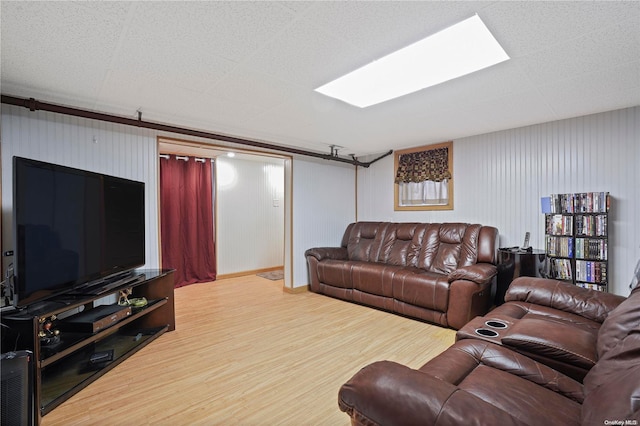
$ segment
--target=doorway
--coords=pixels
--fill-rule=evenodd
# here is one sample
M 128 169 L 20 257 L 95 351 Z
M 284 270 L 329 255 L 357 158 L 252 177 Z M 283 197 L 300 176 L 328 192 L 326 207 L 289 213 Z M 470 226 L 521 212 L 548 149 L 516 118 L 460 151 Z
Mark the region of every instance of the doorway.
M 195 142 L 160 137 L 158 141 L 158 150 L 161 155 L 187 156 L 213 161 L 214 181 L 213 190 L 214 238 L 218 279 L 284 269 L 284 289 L 291 288 L 291 246 L 290 242 L 291 216 L 290 199 L 291 157 L 270 153 L 231 148 L 206 142 Z

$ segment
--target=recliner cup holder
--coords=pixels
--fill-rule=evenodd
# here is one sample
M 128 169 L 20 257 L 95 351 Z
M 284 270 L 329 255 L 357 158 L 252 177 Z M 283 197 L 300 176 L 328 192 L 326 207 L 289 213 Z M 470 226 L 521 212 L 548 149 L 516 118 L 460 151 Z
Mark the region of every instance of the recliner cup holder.
M 485 326 L 486 325 L 492 328 L 500 329 L 504 329 L 508 327 L 508 324 L 502 321 L 496 320 L 489 320 L 485 322 Z
M 493 330 L 484 328 L 478 328 L 480 329 L 475 329 L 475 333 L 481 336 L 486 337 L 498 337 L 499 333 Z

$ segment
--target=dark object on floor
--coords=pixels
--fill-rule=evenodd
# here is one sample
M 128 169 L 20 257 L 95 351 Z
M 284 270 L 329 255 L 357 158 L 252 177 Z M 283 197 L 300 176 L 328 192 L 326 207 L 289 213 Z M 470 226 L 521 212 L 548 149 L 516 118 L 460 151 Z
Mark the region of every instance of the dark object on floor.
M 12 425 L 33 425 L 33 404 L 32 355 L 31 351 L 21 351 L 3 353 L 0 358 L 0 370 L 1 380 L 0 395 L 1 399 L 0 424 L 9 426 Z

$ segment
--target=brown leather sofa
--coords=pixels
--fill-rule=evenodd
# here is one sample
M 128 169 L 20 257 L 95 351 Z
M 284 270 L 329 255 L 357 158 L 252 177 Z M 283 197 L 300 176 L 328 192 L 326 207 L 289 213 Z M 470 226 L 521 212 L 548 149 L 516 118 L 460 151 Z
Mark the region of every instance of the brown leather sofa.
M 308 264 L 311 291 L 370 306 L 406 316 L 454 328 L 460 328 L 475 316 L 482 315 L 490 308 L 495 285 L 498 232 L 497 228 L 475 224 L 453 223 L 434 224 L 418 223 L 356 222 L 348 226 L 342 239 L 341 247 L 312 248 L 305 252 Z
M 497 313 L 506 321 L 511 321 L 508 327 L 500 330 L 503 338 L 472 338 L 469 328 L 480 327 L 496 317 L 492 311 L 483 319 L 476 318 L 457 333 L 459 338 L 455 344 L 417 370 L 389 361 L 376 362 L 364 368 L 343 385 L 339 392 L 339 407 L 350 416 L 353 425 L 454 425 L 467 424 L 490 425 L 638 425 L 640 421 L 640 287 L 636 287 L 628 298 L 582 289 L 568 284 L 536 278 L 521 278 L 514 281 L 506 297 L 508 306 Z M 594 331 L 596 339 L 592 342 L 595 362 L 583 378 L 582 382 L 533 358 L 542 353 L 549 359 L 559 358 L 564 364 L 572 364 L 574 360 L 566 359 L 565 343 L 570 347 L 584 330 Z M 508 330 L 522 319 L 535 321 L 549 337 L 545 350 L 542 334 L 534 339 L 533 356 L 528 356 L 507 345 Z M 525 328 L 515 333 L 523 337 L 529 329 Z

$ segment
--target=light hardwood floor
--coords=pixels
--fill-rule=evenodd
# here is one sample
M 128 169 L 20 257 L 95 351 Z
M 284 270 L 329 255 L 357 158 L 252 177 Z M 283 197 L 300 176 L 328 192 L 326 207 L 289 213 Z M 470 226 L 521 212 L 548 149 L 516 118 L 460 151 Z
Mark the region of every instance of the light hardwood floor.
M 246 276 L 176 289 L 176 331 L 165 334 L 44 417 L 42 425 L 142 425 L 349 425 L 349 417 L 338 409 L 337 396 L 339 387 L 361 368 L 373 361 L 387 359 L 417 368 L 455 342 L 454 331 L 312 293 L 291 294 L 282 291 L 282 281 L 271 281 L 255 276 Z

